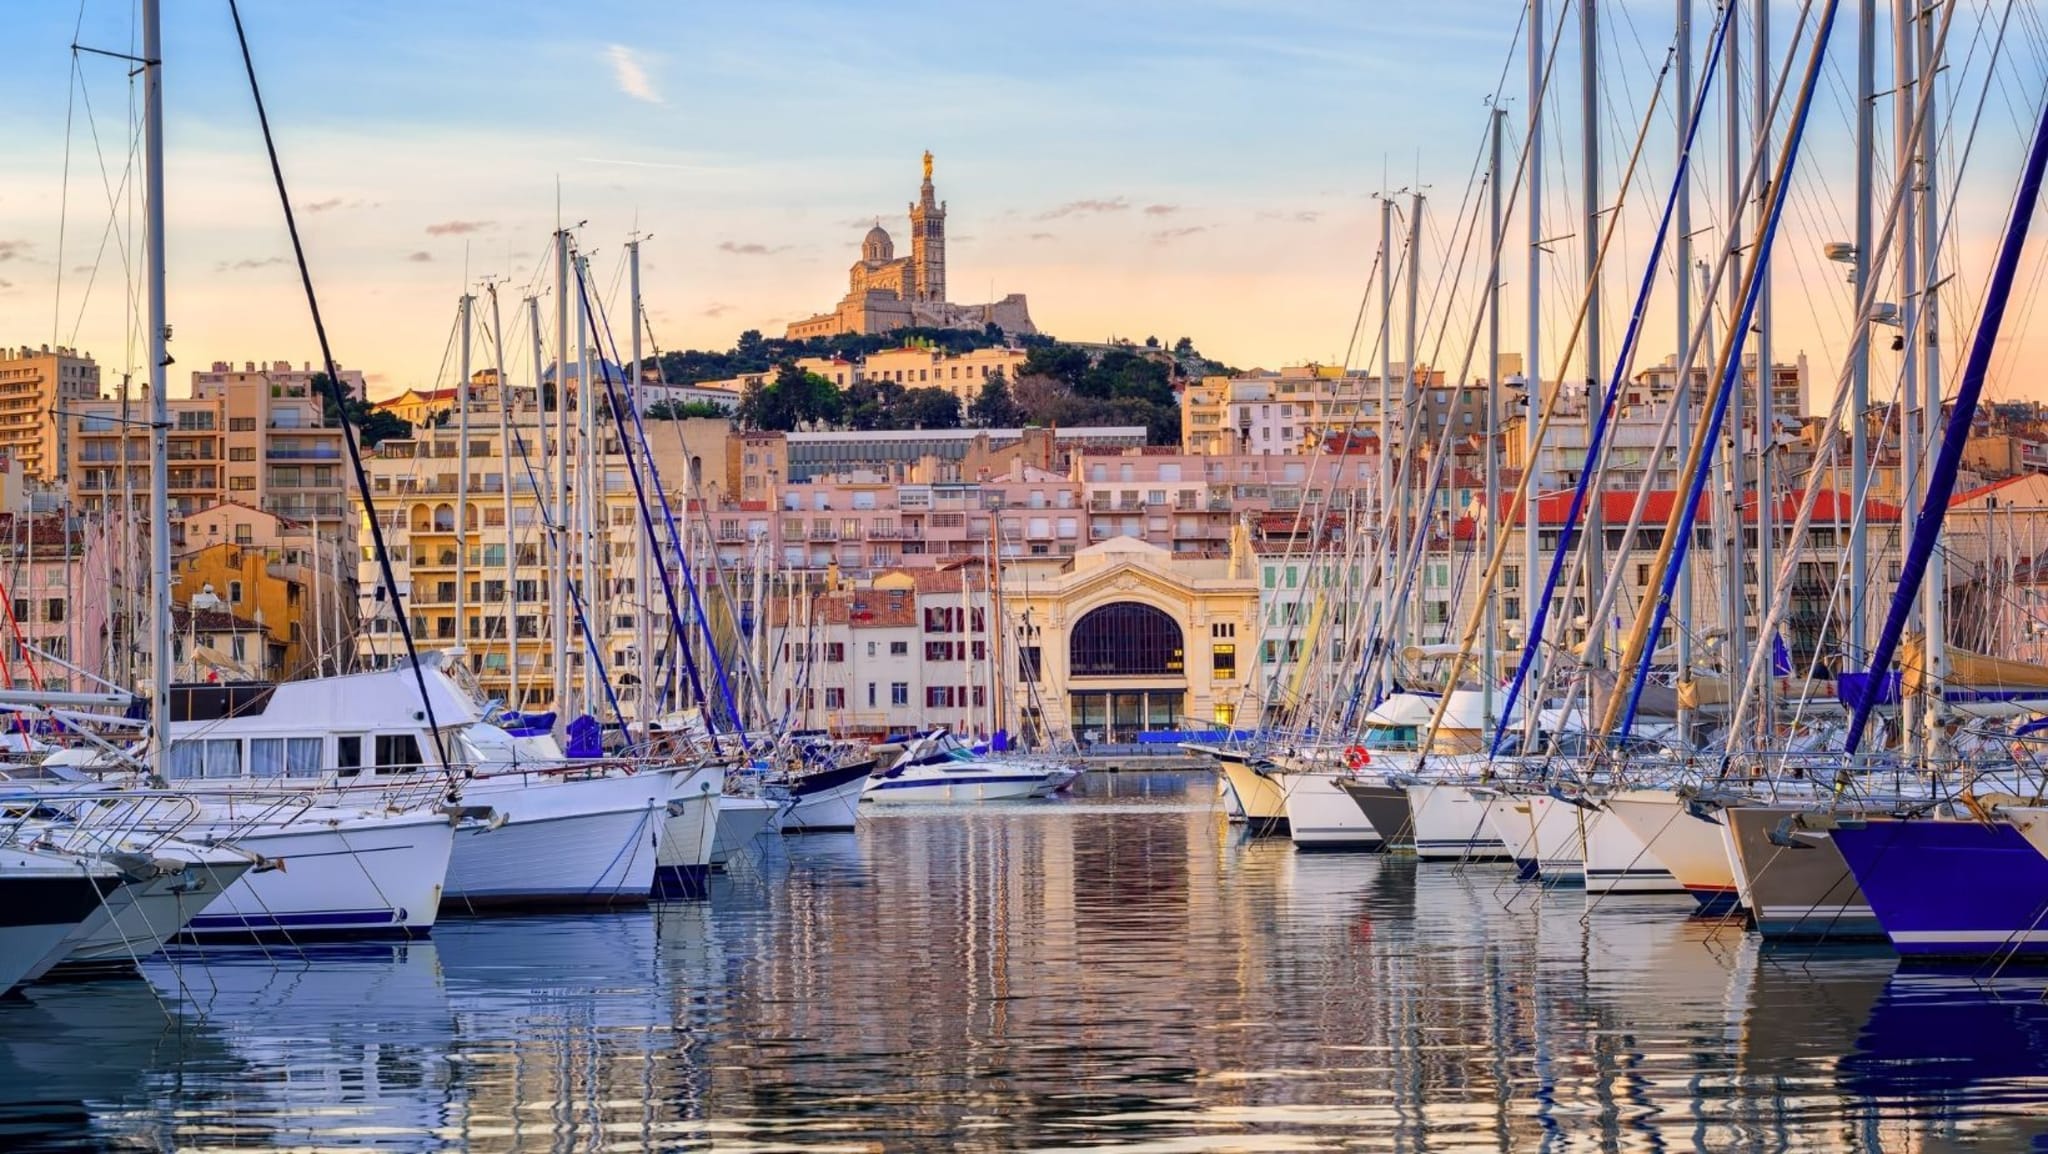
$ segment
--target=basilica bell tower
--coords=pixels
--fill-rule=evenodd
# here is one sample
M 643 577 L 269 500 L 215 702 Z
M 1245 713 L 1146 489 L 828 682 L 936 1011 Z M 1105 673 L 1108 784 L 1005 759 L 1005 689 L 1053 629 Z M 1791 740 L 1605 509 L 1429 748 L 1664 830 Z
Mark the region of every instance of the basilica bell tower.
M 933 157 L 929 150 L 923 155 L 923 177 L 918 201 L 910 205 L 912 247 L 911 256 L 914 297 L 920 301 L 943 302 L 947 300 L 945 278 L 945 203 L 936 200 L 932 181 Z

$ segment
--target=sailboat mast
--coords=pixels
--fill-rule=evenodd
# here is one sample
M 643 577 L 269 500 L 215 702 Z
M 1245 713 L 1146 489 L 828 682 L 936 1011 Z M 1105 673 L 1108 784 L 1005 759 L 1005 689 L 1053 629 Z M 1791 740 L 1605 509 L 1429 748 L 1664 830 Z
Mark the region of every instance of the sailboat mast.
M 1586 284 L 1584 343 L 1584 370 L 1586 417 L 1590 431 L 1596 394 L 1604 374 L 1602 359 L 1601 262 L 1598 240 L 1603 212 L 1600 167 L 1598 0 L 1580 0 L 1579 20 L 1582 100 L 1582 181 L 1584 192 L 1583 252 Z M 1602 620 L 1593 610 L 1598 575 L 1605 574 L 1602 484 L 1596 474 L 1584 512 L 1585 594 L 1587 613 L 1583 662 L 1589 670 L 1605 666 Z M 1584 461 L 1581 468 L 1598 469 L 1597 461 Z
M 576 311 L 577 403 L 579 450 L 575 455 L 579 471 L 573 488 L 576 494 L 581 618 L 589 643 L 583 647 L 583 667 L 577 708 L 594 716 L 598 711 L 599 660 L 604 649 L 602 629 L 608 624 L 596 578 L 596 552 L 606 516 L 605 505 L 596 483 L 598 446 L 595 421 L 596 391 L 591 384 L 593 377 L 589 338 L 591 324 L 587 301 L 589 265 L 587 255 L 576 255 L 577 306 Z
M 655 711 L 652 677 L 652 615 L 650 558 L 656 542 L 641 518 L 635 518 L 635 611 L 634 615 L 638 686 L 637 693 L 638 711 L 644 734 L 650 733 Z M 640 241 L 637 237 L 627 243 L 630 307 L 630 328 L 629 347 L 631 366 L 626 394 L 627 403 L 642 413 L 641 392 L 643 386 L 640 259 Z
M 1720 501 L 1714 505 L 1714 517 L 1724 519 L 1725 531 L 1720 534 L 1723 570 L 1722 638 L 1719 663 L 1721 675 L 1732 681 L 1737 660 L 1749 651 L 1745 638 L 1747 592 L 1743 514 L 1744 495 L 1742 438 L 1743 414 L 1742 365 L 1734 365 L 1735 383 L 1726 400 L 1719 458 L 1715 465 L 1720 475 Z M 1734 10 L 1724 49 L 1727 56 L 1725 111 L 1727 245 L 1738 252 L 1748 236 L 1743 212 L 1745 159 L 1740 55 L 1739 10 Z M 1741 336 L 1733 327 L 1742 310 L 1742 276 L 1728 277 L 1726 312 L 1728 329 L 1722 336 L 1726 345 L 1733 348 Z M 1759 197 L 1769 198 L 1769 185 L 1758 183 Z M 1760 58 L 1753 67 L 1760 73 L 1770 71 Z M 1740 741 L 1740 735 L 1729 734 L 1731 742 Z
M 568 233 L 559 229 L 556 233 L 556 330 L 554 386 L 554 435 L 552 454 L 554 470 L 552 502 L 555 510 L 550 546 L 551 578 L 551 640 L 554 656 L 552 703 L 559 718 L 565 713 L 570 689 L 569 652 L 572 647 L 568 608 L 568 495 L 569 465 L 567 405 L 568 289 Z M 536 329 L 536 349 L 540 339 Z
M 512 438 L 510 429 L 512 393 L 507 380 L 504 356 L 504 333 L 497 286 L 494 280 L 489 287 L 492 318 L 494 362 L 499 418 L 501 477 L 503 513 L 503 553 L 504 579 L 502 627 L 507 656 L 508 700 L 516 708 L 519 701 L 517 630 L 517 546 L 513 480 L 511 473 Z
M 1870 342 L 1868 336 L 1853 343 L 1850 412 L 1851 519 L 1848 544 L 1849 596 L 1845 664 L 1853 665 L 1865 659 L 1868 644 L 1867 573 L 1868 563 L 1867 512 L 1869 453 L 1866 413 L 1869 408 Z M 1852 299 L 1861 302 L 1864 298 L 1872 253 L 1875 137 L 1875 33 L 1877 0 L 1859 0 L 1856 89 L 1855 203 L 1855 249 L 1851 273 Z M 1856 324 L 1863 324 L 1867 318 L 1857 317 Z
M 168 487 L 168 432 L 170 420 L 167 395 L 168 337 L 166 306 L 163 116 L 160 0 L 141 0 L 144 107 L 146 229 L 147 337 L 151 424 L 150 538 L 152 559 L 149 583 L 152 667 L 151 736 L 150 751 L 152 770 L 159 780 L 169 780 L 169 734 L 172 661 Z
M 1502 523 L 1498 515 L 1501 395 L 1501 304 L 1499 258 L 1503 246 L 1505 198 L 1503 156 L 1506 111 L 1497 107 L 1492 114 L 1490 149 L 1490 241 L 1492 274 L 1487 289 L 1488 374 L 1484 465 L 1485 515 L 1482 556 L 1490 556 Z M 1484 728 L 1490 732 L 1495 724 L 1495 688 L 1497 680 L 1498 620 L 1498 592 L 1490 587 L 1481 594 L 1486 598 L 1485 645 L 1482 658 L 1483 707 Z
M 1390 436 L 1392 429 L 1392 336 L 1391 319 L 1394 252 L 1392 246 L 1393 202 L 1383 194 L 1380 203 L 1381 229 L 1380 322 L 1379 340 L 1381 353 L 1379 389 L 1379 517 L 1380 568 L 1378 590 L 1381 652 L 1393 648 L 1395 602 L 1392 579 L 1396 547 L 1393 495 L 1394 477 Z M 1380 697 L 1391 692 L 1392 660 L 1383 657 L 1380 663 Z M 1404 431 L 1404 445 L 1413 438 Z
M 1898 279 L 1901 314 L 1899 320 L 1904 348 L 1899 381 L 1899 482 L 1901 525 L 1899 540 L 1902 546 L 1909 540 L 1919 507 L 1920 419 L 1917 362 L 1914 352 L 1915 333 L 1919 333 L 1918 259 L 1917 198 L 1909 191 L 1901 201 L 1897 241 Z M 1912 182 L 1915 159 L 1909 147 L 1917 91 L 1913 18 L 1919 0 L 1895 0 L 1893 20 L 1894 104 L 1897 181 Z M 1918 700 L 1901 697 L 1900 712 L 1902 744 L 1909 746 L 1918 728 Z M 1918 613 L 1906 619 L 1910 630 Z M 1930 109 L 1929 126 L 1934 123 Z
M 1404 318 L 1404 360 L 1402 409 L 1404 423 L 1416 417 L 1418 392 L 1417 370 L 1421 220 L 1424 198 L 1418 189 L 1411 192 Z M 1405 564 L 1415 535 L 1423 532 L 1429 510 L 1414 508 L 1411 480 L 1417 458 L 1407 450 L 1410 444 L 1418 448 L 1427 443 L 1427 430 L 1420 430 L 1404 437 L 1404 451 L 1399 486 L 1399 526 L 1397 563 Z M 1418 640 L 1420 615 L 1411 612 L 1403 599 L 1395 604 L 1396 621 L 1401 625 L 1396 634 L 1404 644 L 1414 644 Z M 1418 577 L 1426 576 L 1429 568 L 1425 565 Z
M 1692 325 L 1691 274 L 1691 175 L 1688 169 L 1674 191 L 1675 346 L 1673 397 L 1673 444 L 1688 444 L 1691 439 L 1691 329 Z M 1682 155 L 1691 142 L 1694 101 L 1691 39 L 1693 0 L 1676 0 L 1676 82 L 1674 102 L 1677 146 Z M 1676 584 L 1675 607 L 1677 618 L 1675 662 L 1680 680 L 1691 678 L 1691 632 L 1693 624 L 1693 595 L 1689 551 Z M 1681 695 L 1676 721 L 1681 744 L 1690 743 L 1692 716 Z M 1661 472 L 1662 448 L 1648 466 L 1652 472 Z
M 1759 289 L 1756 308 L 1756 397 L 1754 406 L 1757 531 L 1755 571 L 1759 622 L 1774 600 L 1777 499 L 1772 457 L 1775 446 L 1774 375 L 1772 349 L 1771 265 L 1767 263 L 1759 271 Z M 1758 0 L 1754 7 L 1753 24 L 1755 51 L 1753 102 L 1754 133 L 1767 141 L 1771 133 L 1772 61 L 1768 0 Z M 1774 678 L 1761 682 L 1759 720 L 1764 729 L 1766 747 L 1770 746 L 1775 721 Z M 1768 190 L 1759 188 L 1755 203 L 1756 220 L 1761 222 L 1768 211 Z M 1774 653 L 1778 638 L 1774 636 L 1757 639 L 1760 646 Z M 1735 673 L 1731 665 L 1728 673 L 1732 688 Z
M 449 650 L 458 655 L 464 653 L 468 604 L 467 593 L 470 510 L 469 503 L 469 395 L 472 366 L 472 320 L 474 296 L 466 291 L 459 302 L 459 373 L 455 404 L 458 434 L 455 524 L 456 556 L 454 602 L 454 643 Z
M 1526 154 L 1527 188 L 1526 354 L 1523 369 L 1525 382 L 1523 467 L 1528 479 L 1521 486 L 1523 545 L 1521 615 L 1525 634 L 1532 628 L 1542 584 L 1539 576 L 1540 486 L 1534 482 L 1540 477 L 1541 424 L 1537 416 L 1543 405 L 1541 314 L 1543 247 L 1542 196 L 1543 190 L 1542 99 L 1546 66 L 1545 41 L 1545 0 L 1530 0 L 1527 71 L 1529 120 Z M 1525 708 L 1531 735 L 1540 710 Z M 1540 646 L 1541 638 L 1525 636 L 1524 645 Z
M 1939 311 L 1941 219 L 1938 196 L 1938 131 L 1922 132 L 1919 157 L 1921 252 L 1919 303 L 1922 404 L 1929 472 L 1933 469 L 1941 441 L 1943 386 L 1938 335 Z M 1930 688 L 1926 726 L 1927 755 L 1931 761 L 1943 757 L 1943 725 L 1946 720 L 1943 692 L 1946 676 L 1946 598 L 1948 582 L 1945 552 L 1937 548 L 1930 556 L 1922 594 L 1925 682 Z M 1931 9 L 1923 8 L 1914 21 L 1919 63 L 1918 83 L 1926 88 L 1928 123 L 1936 123 L 1939 63 L 1935 53 Z

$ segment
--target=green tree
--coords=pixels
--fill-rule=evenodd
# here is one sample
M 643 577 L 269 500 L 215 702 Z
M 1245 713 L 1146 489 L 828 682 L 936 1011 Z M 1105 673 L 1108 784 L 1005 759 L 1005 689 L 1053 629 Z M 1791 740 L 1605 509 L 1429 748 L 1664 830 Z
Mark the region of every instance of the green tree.
M 743 396 L 736 414 L 741 424 L 759 430 L 793 431 L 804 423 L 832 423 L 840 420 L 844 405 L 840 391 L 826 378 L 800 369 L 792 362 L 782 364 L 771 382 L 750 386 Z
M 961 426 L 959 401 L 954 395 L 942 388 L 927 387 L 905 391 L 899 408 L 907 422 L 907 427 L 921 429 L 956 429 Z
M 647 406 L 643 411 L 645 418 L 655 420 L 677 420 L 701 418 L 723 418 L 729 415 L 724 407 L 708 401 L 688 401 L 662 400 Z
M 1024 423 L 1024 413 L 1013 399 L 1005 374 L 998 368 L 984 382 L 978 396 L 970 406 L 968 416 L 973 424 L 986 428 L 1010 428 Z
M 414 431 L 409 423 L 391 413 L 374 408 L 363 396 L 347 395 L 347 389 L 342 389 L 345 399 L 340 406 L 336 405 L 331 379 L 324 372 L 315 374 L 310 383 L 322 402 L 323 420 L 327 425 L 337 427 L 345 420 L 356 428 L 358 443 L 365 448 L 375 447 L 384 440 L 409 436 Z

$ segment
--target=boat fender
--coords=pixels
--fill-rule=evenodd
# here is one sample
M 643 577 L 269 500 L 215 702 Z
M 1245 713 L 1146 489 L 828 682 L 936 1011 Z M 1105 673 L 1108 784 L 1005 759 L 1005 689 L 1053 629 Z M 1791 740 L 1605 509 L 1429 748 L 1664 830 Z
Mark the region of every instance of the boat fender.
M 1352 745 L 1347 748 L 1344 755 L 1344 762 L 1347 767 L 1354 770 L 1363 768 L 1370 763 L 1370 756 L 1368 751 L 1360 745 Z

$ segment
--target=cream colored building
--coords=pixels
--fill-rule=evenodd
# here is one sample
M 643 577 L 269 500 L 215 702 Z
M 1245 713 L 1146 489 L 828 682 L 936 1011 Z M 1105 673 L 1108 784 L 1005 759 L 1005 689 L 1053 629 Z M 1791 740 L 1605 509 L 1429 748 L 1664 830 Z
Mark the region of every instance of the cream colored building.
M 95 399 L 99 394 L 101 372 L 91 357 L 70 348 L 45 345 L 38 348 L 0 348 L 0 453 L 21 466 L 27 476 L 47 481 L 63 477 L 69 468 L 69 423 L 60 411 L 77 402 Z
M 957 353 L 920 347 L 905 347 L 870 353 L 861 364 L 860 379 L 867 381 L 892 381 L 907 389 L 939 387 L 954 395 L 964 408 L 979 398 L 983 387 L 991 377 L 999 373 L 1012 383 L 1016 380 L 1027 356 L 1022 348 L 992 347 Z
M 1024 735 L 1071 732 L 1083 741 L 1127 741 L 1141 731 L 1200 729 L 1231 723 L 1246 706 L 1246 680 L 1256 678 L 1260 588 L 1248 537 L 1240 532 L 1228 558 L 1191 559 L 1134 538 L 1116 537 L 1089 546 L 1064 559 L 1018 559 L 1003 566 L 1001 610 L 1013 656 L 1008 661 L 1010 715 Z

